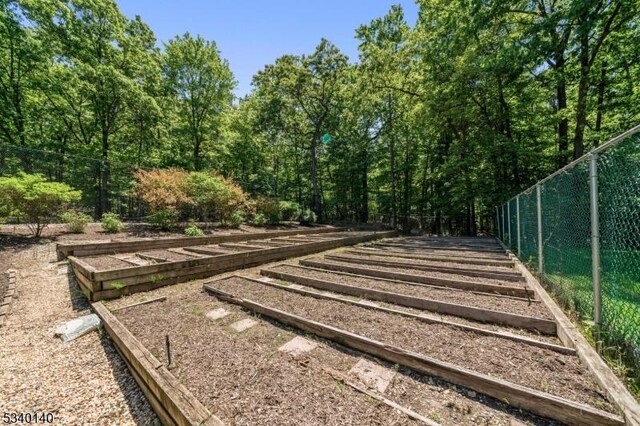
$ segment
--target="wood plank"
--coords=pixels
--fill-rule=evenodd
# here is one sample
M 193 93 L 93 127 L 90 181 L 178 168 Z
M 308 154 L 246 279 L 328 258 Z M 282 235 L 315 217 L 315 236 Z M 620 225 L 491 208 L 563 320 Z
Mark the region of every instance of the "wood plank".
M 505 250 L 498 248 L 471 248 L 451 246 L 425 245 L 421 244 L 403 243 L 395 243 L 397 242 L 389 243 L 387 242 L 383 244 L 392 245 L 398 247 L 405 247 L 418 249 L 423 250 L 434 250 L 455 251 L 473 253 L 494 253 L 505 254 Z
M 203 405 L 160 363 L 102 303 L 93 303 L 92 308 L 102 321 L 107 332 L 131 368 L 160 403 L 169 417 L 178 425 L 199 425 L 214 419 L 212 424 L 223 425 L 221 421 L 210 413 L 207 408 Z
M 277 231 L 270 231 L 258 233 L 242 233 L 232 234 L 212 235 L 197 237 L 175 237 L 151 239 L 138 239 L 126 241 L 111 241 L 88 243 L 56 243 L 56 249 L 60 260 L 70 255 L 83 256 L 105 254 L 112 254 L 157 249 L 180 247 L 192 245 L 202 245 L 213 244 L 222 242 L 243 241 L 247 240 L 301 234 L 319 234 L 335 232 L 343 232 L 344 228 L 326 227 L 313 227 L 306 229 L 301 229 Z
M 440 313 L 483 322 L 495 323 L 538 332 L 549 335 L 556 335 L 556 326 L 555 322 L 545 319 L 492 310 L 485 309 L 451 303 L 392 292 L 383 291 L 375 289 L 354 286 L 282 272 L 272 269 L 264 269 L 259 272 L 263 275 L 319 289 L 380 301 L 391 303 L 398 305 Z
M 516 287 L 449 279 L 409 274 L 404 273 L 378 270 L 362 267 L 330 263 L 309 259 L 304 259 L 299 262 L 305 266 L 315 267 L 327 270 L 332 270 L 360 274 L 365 276 L 386 278 L 403 281 L 429 284 L 466 290 L 470 290 L 492 294 L 501 294 L 519 297 L 525 297 L 529 296 L 533 297 L 535 293 L 525 287 Z
M 80 271 L 84 275 L 90 279 L 94 279 L 93 273 L 97 272 L 95 268 L 79 258 L 73 256 L 69 256 L 68 259 L 72 267 Z
M 252 245 L 244 243 L 221 243 L 223 244 L 219 244 L 219 247 L 236 249 L 251 250 L 260 250 L 265 248 L 261 246 Z
M 235 304 L 285 324 L 336 342 L 343 345 L 397 364 L 403 365 L 421 373 L 437 377 L 454 384 L 466 387 L 489 396 L 513 406 L 527 410 L 535 414 L 564 422 L 570 425 L 624 425 L 621 417 L 570 400 L 506 381 L 421 354 L 378 341 L 328 325 L 273 308 L 217 289 L 212 284 L 205 284 L 204 289 L 222 301 Z
M 339 294 L 330 294 L 326 292 L 319 292 L 283 285 L 273 282 L 268 282 L 245 275 L 233 275 L 236 277 L 281 289 L 286 291 L 316 298 L 337 301 L 356 306 L 411 318 L 427 323 L 434 324 L 440 324 L 483 335 L 495 337 L 546 349 L 565 354 L 575 355 L 575 349 L 538 340 L 524 336 L 503 331 L 496 331 L 460 323 L 443 319 L 441 316 L 428 313 L 415 314 L 407 311 L 382 306 L 378 306 L 340 296 Z
M 93 292 L 101 289 L 100 283 L 93 281 L 89 278 L 84 275 L 81 270 L 74 268 L 72 264 L 72 270 L 76 279 L 81 285 L 86 287 L 89 290 Z
M 392 242 L 394 240 L 387 240 L 379 242 L 373 243 L 372 246 L 415 252 L 416 253 L 424 253 L 446 255 L 446 253 L 442 253 L 442 251 L 449 251 L 456 252 L 456 249 L 452 248 L 440 250 L 436 250 L 427 248 L 422 248 L 411 245 L 400 244 Z M 467 252 L 458 252 L 456 256 L 474 257 L 480 255 L 484 258 L 488 258 L 502 260 L 508 259 L 506 252 L 496 253 L 489 253 L 485 252 L 481 253 Z
M 328 259 L 337 260 L 344 262 L 381 266 L 395 268 L 423 270 L 429 272 L 447 273 L 466 276 L 484 278 L 501 280 L 515 282 L 525 282 L 524 277 L 519 273 L 489 271 L 465 268 L 423 265 L 410 262 L 394 261 L 384 261 L 337 254 L 328 254 L 324 257 Z
M 416 254 L 398 251 L 386 250 L 363 247 L 362 248 L 345 250 L 344 252 L 347 253 L 372 256 L 385 256 L 410 259 L 422 260 L 438 262 L 445 262 L 466 264 L 477 265 L 494 266 L 513 267 L 513 262 L 509 260 L 499 260 L 478 258 L 462 257 L 436 255 L 420 254 Z
M 168 298 L 165 296 L 160 296 L 162 297 L 158 297 L 131 304 L 115 308 L 110 310 L 112 313 L 115 312 L 130 308 L 139 306 L 156 302 L 160 301 L 164 301 Z
M 529 286 L 534 290 L 542 302 L 552 314 L 557 324 L 558 335 L 565 345 L 576 349 L 579 358 L 591 373 L 595 380 L 605 391 L 609 400 L 617 406 L 623 414 L 627 425 L 640 426 L 640 405 L 626 387 L 587 341 L 576 326 L 570 320 L 533 275 L 526 267 L 506 246 L 502 245 L 515 263 L 517 269 L 521 271 L 525 277 Z M 503 244 L 497 239 L 498 243 Z
M 143 253 L 135 253 L 135 255 L 143 259 L 150 260 L 155 262 L 159 262 L 161 263 L 169 261 L 169 259 L 168 258 L 164 258 Z

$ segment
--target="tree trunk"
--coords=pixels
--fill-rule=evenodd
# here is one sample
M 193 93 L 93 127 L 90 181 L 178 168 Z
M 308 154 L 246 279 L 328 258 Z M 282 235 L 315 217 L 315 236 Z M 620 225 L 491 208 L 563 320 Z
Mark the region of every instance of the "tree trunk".
M 580 38 L 580 59 L 581 69 L 578 90 L 578 97 L 576 111 L 576 123 L 574 139 L 573 156 L 574 160 L 580 158 L 584 152 L 584 133 L 586 125 L 587 115 L 587 106 L 589 83 L 589 74 L 590 70 L 589 55 L 589 36 L 586 31 Z
M 604 111 L 604 101 L 606 86 L 607 61 L 603 61 L 601 67 L 601 71 L 600 80 L 598 85 L 597 106 L 597 113 L 596 118 L 595 129 L 596 137 L 595 135 L 593 146 L 595 147 L 599 146 L 599 132 L 601 131 Z
M 102 129 L 102 155 L 101 174 L 100 195 L 100 199 L 98 211 L 98 217 L 101 217 L 103 213 L 108 212 L 110 208 L 109 197 L 109 193 L 110 167 L 108 155 L 109 149 L 109 141 L 108 139 L 109 135 L 105 128 Z
M 556 72 L 559 74 L 556 88 L 557 104 L 557 112 L 560 117 L 557 128 L 558 138 L 558 166 L 562 167 L 568 163 L 568 155 L 569 137 L 568 133 L 569 125 L 568 118 L 564 115 L 567 108 L 567 96 L 565 76 L 564 74 L 565 60 L 563 52 L 556 55 Z
M 322 221 L 322 208 L 320 194 L 319 190 L 318 175 L 317 143 L 320 137 L 320 130 L 316 129 L 313 136 L 310 147 L 311 160 L 310 165 L 310 169 L 312 184 L 312 209 L 317 216 L 318 221 Z
M 362 165 L 361 180 L 361 202 L 359 220 L 362 223 L 367 223 L 369 214 L 368 207 L 368 151 L 365 146 Z

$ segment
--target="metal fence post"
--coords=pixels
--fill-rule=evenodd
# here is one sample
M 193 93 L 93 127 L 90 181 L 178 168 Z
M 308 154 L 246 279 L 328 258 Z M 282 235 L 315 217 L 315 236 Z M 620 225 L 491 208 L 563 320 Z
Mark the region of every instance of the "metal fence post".
M 507 214 L 508 222 L 507 220 L 508 237 L 509 241 L 508 245 L 511 249 L 512 243 L 511 225 L 510 206 L 510 201 L 509 201 L 506 203 L 507 207 Z
M 520 195 L 519 193 L 516 198 L 516 206 L 517 232 L 517 252 L 519 259 L 521 256 L 521 235 L 520 214 L 520 205 L 519 201 Z
M 537 183 L 536 187 L 537 199 L 537 224 L 538 246 L 538 271 L 540 280 L 542 280 L 544 269 L 544 256 L 543 251 L 542 228 L 542 217 L 541 194 L 541 185 Z
M 592 274 L 594 298 L 594 321 L 597 334 L 601 324 L 601 287 L 600 264 L 600 236 L 599 227 L 598 194 L 598 173 L 597 166 L 598 154 L 590 154 L 590 161 L 589 173 L 590 185 L 590 207 L 592 262 Z
M 504 203 L 501 207 L 502 219 L 502 242 L 505 242 L 505 218 Z
M 498 239 L 501 239 L 500 230 L 500 223 L 499 208 L 500 207 L 496 206 L 496 227 Z

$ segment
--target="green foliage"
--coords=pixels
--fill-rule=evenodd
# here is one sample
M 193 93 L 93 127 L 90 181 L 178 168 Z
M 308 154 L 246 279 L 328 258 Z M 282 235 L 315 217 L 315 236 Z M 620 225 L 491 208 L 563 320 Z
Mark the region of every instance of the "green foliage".
M 158 210 L 152 214 L 147 218 L 152 225 L 158 229 L 165 231 L 169 231 L 174 228 L 177 224 L 178 218 L 176 211 L 170 208 L 167 208 Z
M 243 205 L 247 199 L 246 195 L 239 186 L 230 180 L 214 173 L 194 172 L 189 174 L 186 180 L 186 191 L 199 216 L 206 220 L 209 219 L 217 219 L 221 221 L 227 221 L 235 210 Z
M 287 221 L 296 220 L 300 213 L 301 207 L 298 203 L 291 201 L 279 201 L 279 208 L 282 220 Z
M 185 235 L 194 237 L 199 236 L 204 236 L 204 233 L 202 229 L 198 227 L 195 223 L 191 223 L 184 231 Z
M 19 173 L 19 176 L 0 178 L 0 214 L 16 216 L 27 221 L 28 226 L 34 236 L 39 237 L 44 229 L 50 222 L 65 207 L 81 198 L 81 192 L 76 190 L 65 184 L 57 182 L 49 182 L 41 175 L 35 174 Z
M 68 211 L 61 214 L 60 217 L 63 223 L 67 224 L 67 228 L 68 232 L 73 233 L 83 233 L 86 226 L 92 219 L 92 217 L 84 213 L 75 211 Z
M 103 228 L 105 232 L 110 233 L 119 233 L 124 227 L 124 225 L 120 219 L 120 216 L 116 213 L 104 213 L 101 218 L 101 223 Z
M 255 205 L 256 213 L 261 215 L 265 217 L 267 223 L 271 224 L 275 224 L 279 223 L 282 219 L 282 214 L 280 209 L 280 205 L 278 201 L 267 197 L 261 197 L 256 200 Z
M 240 211 L 235 211 L 231 216 L 229 222 L 229 226 L 234 229 L 239 228 L 242 223 L 244 223 L 245 219 L 245 218 L 244 214 Z
M 258 214 L 255 214 L 251 221 L 250 220 L 251 225 L 259 227 L 266 225 L 268 221 L 265 215 L 261 213 L 256 213 Z
M 309 209 L 302 209 L 299 213 L 297 220 L 303 225 L 310 225 L 316 222 L 317 218 L 316 213 Z

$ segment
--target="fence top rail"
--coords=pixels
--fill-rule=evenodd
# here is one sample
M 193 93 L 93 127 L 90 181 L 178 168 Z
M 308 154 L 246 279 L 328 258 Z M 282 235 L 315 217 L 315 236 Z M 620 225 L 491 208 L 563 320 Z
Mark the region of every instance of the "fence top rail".
M 563 173 L 588 159 L 592 156 L 615 146 L 624 140 L 640 132 L 640 124 L 613 138 L 600 146 L 594 148 L 585 154 L 537 182 L 528 188 L 520 192 L 515 196 L 504 202 L 503 205 L 510 202 L 520 195 L 534 190 L 537 186 L 542 184 L 556 176 Z

